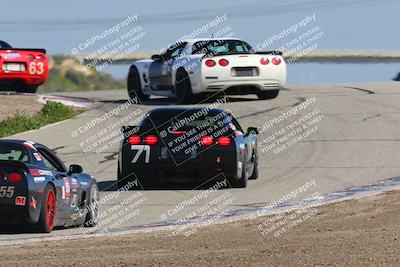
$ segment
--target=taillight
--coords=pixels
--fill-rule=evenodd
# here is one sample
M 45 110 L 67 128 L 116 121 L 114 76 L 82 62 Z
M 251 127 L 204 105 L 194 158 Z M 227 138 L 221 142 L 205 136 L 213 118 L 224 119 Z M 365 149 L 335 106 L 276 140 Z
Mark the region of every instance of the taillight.
M 217 141 L 220 146 L 229 146 L 231 143 L 231 141 L 230 137 L 224 136 L 222 136 L 218 138 Z
M 260 63 L 263 65 L 265 65 L 269 64 L 269 59 L 265 57 L 264 57 L 260 59 Z
M 219 61 L 219 65 L 225 67 L 223 66 L 228 66 L 229 65 L 229 61 L 225 59 L 220 59 Z
M 141 140 L 139 136 L 133 135 L 135 136 L 130 136 L 128 139 L 128 143 L 132 145 L 136 145 L 141 143 Z
M 158 138 L 154 135 L 150 135 L 145 138 L 145 143 L 149 145 L 153 145 L 157 143 L 158 142 Z
M 205 65 L 208 67 L 214 67 L 216 64 L 217 63 L 213 60 L 209 60 L 211 59 L 205 61 Z
M 177 135 L 181 135 L 186 134 L 186 131 L 173 131 L 172 134 Z
M 32 61 L 36 58 L 32 55 L 30 53 L 28 56 L 27 54 L 27 59 L 30 61 Z
M 29 172 L 32 176 L 40 176 L 41 175 L 40 170 L 36 169 L 30 169 Z
M 278 65 L 281 64 L 281 59 L 279 58 L 274 58 L 273 57 L 272 62 L 274 65 Z
M 209 146 L 213 144 L 213 138 L 210 136 L 203 136 L 200 140 L 201 144 L 205 146 Z
M 14 172 L 12 172 L 7 175 L 7 180 L 11 183 L 18 183 L 22 181 L 22 175 L 20 173 Z

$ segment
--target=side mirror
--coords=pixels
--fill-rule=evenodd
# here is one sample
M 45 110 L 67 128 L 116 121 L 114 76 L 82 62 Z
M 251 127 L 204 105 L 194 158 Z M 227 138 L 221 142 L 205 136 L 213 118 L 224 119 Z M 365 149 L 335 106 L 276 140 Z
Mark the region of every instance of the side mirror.
M 152 60 L 157 61 L 163 61 L 163 59 L 161 55 L 155 54 L 156 55 L 152 55 L 151 58 Z
M 83 172 L 83 168 L 79 165 L 73 165 L 75 164 L 71 165 L 70 165 L 68 174 L 70 175 L 73 174 L 78 174 Z
M 256 127 L 249 127 L 247 130 L 247 135 L 258 135 L 259 133 L 258 128 Z

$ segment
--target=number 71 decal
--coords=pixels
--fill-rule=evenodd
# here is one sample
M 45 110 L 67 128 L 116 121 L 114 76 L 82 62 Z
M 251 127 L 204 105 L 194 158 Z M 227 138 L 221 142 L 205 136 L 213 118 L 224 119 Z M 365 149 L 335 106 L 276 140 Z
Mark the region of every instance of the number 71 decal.
M 145 163 L 149 163 L 150 159 L 150 146 L 148 145 L 132 145 L 130 150 L 137 151 L 132 161 L 132 163 L 137 163 L 137 162 L 139 158 L 142 154 L 144 151 L 145 153 Z

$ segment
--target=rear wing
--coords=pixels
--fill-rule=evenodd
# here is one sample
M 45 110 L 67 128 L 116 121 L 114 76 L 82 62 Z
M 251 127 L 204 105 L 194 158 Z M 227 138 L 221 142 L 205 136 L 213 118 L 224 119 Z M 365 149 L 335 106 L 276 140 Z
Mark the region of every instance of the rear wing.
M 203 59 L 206 58 L 208 58 L 220 56 L 239 55 L 255 55 L 253 54 L 260 55 L 277 55 L 282 56 L 284 52 L 276 50 L 272 50 L 270 51 L 261 51 L 243 52 L 232 52 L 218 53 L 216 54 L 212 53 L 204 54 Z
M 19 168 L 27 172 L 29 172 L 29 170 L 28 166 L 24 163 L 17 161 L 1 160 L 0 161 L 0 167 L 14 167 Z
M 256 51 L 255 54 L 260 55 L 277 55 L 282 56 L 283 54 L 283 52 L 282 51 L 274 50 L 276 51 L 271 50 L 273 51 Z
M 28 51 L 36 52 L 40 52 L 46 54 L 46 50 L 44 49 L 27 48 L 0 48 L 0 51 L 10 50 L 15 51 L 23 51 L 30 52 Z

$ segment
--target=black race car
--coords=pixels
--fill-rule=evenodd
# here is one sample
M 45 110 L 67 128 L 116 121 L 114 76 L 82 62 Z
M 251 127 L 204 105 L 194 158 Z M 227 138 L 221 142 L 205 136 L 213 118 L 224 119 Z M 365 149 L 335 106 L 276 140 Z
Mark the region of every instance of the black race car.
M 51 150 L 44 146 L 30 141 L 12 140 L 0 140 L 0 222 L 5 224 L 24 223 L 36 224 L 37 230 L 44 232 L 51 232 L 56 225 L 64 227 L 82 225 L 91 227 L 96 225 L 98 221 L 99 211 L 98 203 L 99 193 L 96 180 L 89 175 L 82 173 L 82 167 L 78 165 L 71 165 L 67 171 L 63 163 Z
M 230 112 L 222 109 L 200 108 L 159 108 L 151 111 L 147 114 L 139 126 L 125 126 L 121 128 L 124 134 L 119 155 L 118 170 L 118 180 L 119 186 L 124 186 L 127 182 L 137 178 L 143 184 L 156 178 L 165 178 L 188 177 L 198 179 L 216 177 L 212 175 L 224 174 L 232 187 L 246 187 L 249 179 L 258 179 L 257 128 L 249 127 L 245 133 L 237 121 Z

